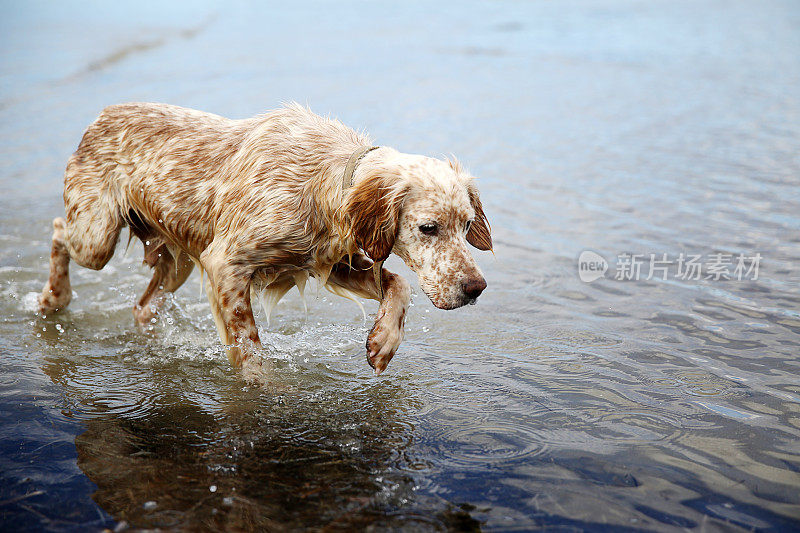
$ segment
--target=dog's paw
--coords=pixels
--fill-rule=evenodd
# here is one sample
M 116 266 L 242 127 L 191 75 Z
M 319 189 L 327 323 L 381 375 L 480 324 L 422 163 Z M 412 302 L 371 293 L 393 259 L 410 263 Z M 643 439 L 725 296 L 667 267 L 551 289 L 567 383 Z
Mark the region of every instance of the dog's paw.
M 145 329 L 152 328 L 156 321 L 157 313 L 153 306 L 149 304 L 142 306 L 136 304 L 132 311 L 135 321 L 140 328 Z
M 38 314 L 45 315 L 55 313 L 67 307 L 71 299 L 71 291 L 56 288 L 52 288 L 49 283 L 48 283 L 43 290 L 42 294 L 39 295 L 37 305 Z
M 380 375 L 386 368 L 404 338 L 404 326 L 405 309 L 398 313 L 387 312 L 383 309 L 379 309 L 379 314 L 368 336 L 366 344 L 367 354 L 367 361 L 374 370 L 376 375 Z
M 276 380 L 275 370 L 272 361 L 267 357 L 262 358 L 260 355 L 251 355 L 242 362 L 241 371 L 243 379 L 250 384 L 254 385 L 271 394 L 281 394 L 291 390 L 289 386 Z
M 264 362 L 260 356 L 252 355 L 242 361 L 241 369 L 242 375 L 245 381 L 261 385 L 265 384 L 270 373 L 268 368 L 265 368 Z

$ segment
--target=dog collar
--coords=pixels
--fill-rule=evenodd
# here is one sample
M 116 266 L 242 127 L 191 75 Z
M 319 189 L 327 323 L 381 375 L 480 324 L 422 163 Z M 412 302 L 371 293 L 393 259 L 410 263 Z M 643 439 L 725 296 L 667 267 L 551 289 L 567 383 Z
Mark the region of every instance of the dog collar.
M 343 192 L 353 186 L 354 171 L 361 159 L 368 153 L 378 148 L 378 146 L 364 146 L 354 151 L 349 158 L 346 165 L 342 185 Z
M 378 146 L 363 146 L 353 152 L 350 156 L 346 165 L 342 183 L 342 190 L 343 194 L 349 188 L 353 186 L 354 172 L 356 167 L 362 158 L 368 153 L 378 148 Z M 383 261 L 374 261 L 372 267 L 374 280 L 378 289 L 378 293 L 381 300 L 383 300 L 384 292 L 383 293 L 381 272 Z

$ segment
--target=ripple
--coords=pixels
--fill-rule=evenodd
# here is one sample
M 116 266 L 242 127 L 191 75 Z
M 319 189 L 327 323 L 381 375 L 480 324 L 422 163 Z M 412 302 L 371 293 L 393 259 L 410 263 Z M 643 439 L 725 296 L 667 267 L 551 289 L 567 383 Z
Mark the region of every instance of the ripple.
M 461 413 L 459 419 L 452 420 L 454 413 L 436 412 L 436 419 L 449 418 L 452 423 L 445 427 L 439 425 L 426 433 L 426 443 L 440 459 L 436 463 L 452 466 L 475 468 L 485 468 L 496 465 L 502 465 L 558 452 L 578 449 L 588 452 L 602 454 L 616 453 L 623 446 L 670 442 L 680 439 L 689 428 L 682 423 L 682 418 L 664 412 L 641 409 L 633 409 L 596 412 L 587 417 L 586 412 L 576 413 L 570 409 L 545 410 L 534 417 L 519 415 L 499 420 L 483 418 L 470 418 L 467 412 Z
M 522 458 L 539 455 L 546 452 L 547 447 L 536 430 L 525 425 L 525 420 L 494 420 L 475 422 L 469 425 L 449 428 L 437 436 L 437 448 L 447 464 L 470 467 L 471 466 L 483 468 L 491 464 L 499 464 L 518 460 Z
M 726 383 L 715 376 L 704 372 L 685 372 L 677 376 L 682 385 L 681 389 L 685 392 L 692 395 L 709 397 L 723 395 L 730 387 Z
M 543 272 L 545 273 L 533 273 L 524 277 L 521 281 L 528 289 L 535 288 L 539 289 L 556 286 L 564 281 L 562 280 L 567 277 L 567 272 L 561 272 L 549 273 Z
M 83 399 L 80 403 L 83 407 L 78 418 L 86 417 L 91 418 L 101 415 L 106 416 L 117 416 L 129 419 L 143 419 L 149 417 L 155 408 L 163 403 L 163 396 L 156 391 L 144 389 L 131 384 L 126 387 L 113 390 L 107 390 L 95 393 L 92 397 Z
M 534 338 L 530 332 L 518 330 L 493 339 L 493 351 L 513 360 L 529 363 L 536 360 L 556 361 L 560 360 L 571 361 L 579 357 L 581 353 L 580 348 L 563 342 L 558 338 L 552 339 L 546 331 Z
M 681 418 L 669 413 L 659 411 L 638 409 L 626 410 L 622 409 L 596 416 L 593 421 L 594 425 L 603 430 L 603 439 L 619 443 L 638 444 L 660 442 L 668 442 L 678 439 L 685 431 Z
M 618 339 L 612 338 L 596 332 L 584 330 L 575 330 L 567 328 L 545 328 L 539 333 L 550 343 L 575 348 L 608 347 L 619 345 L 622 341 Z
M 589 363 L 590 360 L 594 360 L 595 358 L 586 354 L 582 354 L 577 356 L 576 360 L 559 362 L 555 366 L 559 374 L 572 379 L 597 375 L 597 367 Z

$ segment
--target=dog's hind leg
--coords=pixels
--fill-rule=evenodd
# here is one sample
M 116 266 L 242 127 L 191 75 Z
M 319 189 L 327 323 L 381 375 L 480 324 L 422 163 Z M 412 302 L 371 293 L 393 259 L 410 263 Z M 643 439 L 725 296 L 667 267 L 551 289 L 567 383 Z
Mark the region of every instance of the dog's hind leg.
M 184 283 L 192 271 L 194 264 L 189 255 L 181 251 L 177 252 L 178 256 L 177 261 L 165 245 L 161 245 L 151 253 L 146 253 L 145 262 L 153 267 L 154 271 L 153 276 L 146 290 L 133 309 L 133 314 L 138 324 L 144 326 L 152 322 L 164 301 L 165 293 L 174 292 Z
M 49 278 L 39 298 L 39 309 L 41 313 L 49 313 L 61 310 L 67 306 L 71 299 L 71 286 L 69 278 L 69 262 L 70 258 L 65 239 L 66 223 L 63 218 L 57 218 L 52 221 L 54 229 L 50 257 L 50 271 Z
M 64 194 L 66 219 L 60 218 L 55 219 L 49 279 L 39 299 L 39 310 L 44 313 L 63 309 L 70 302 L 71 292 L 68 273 L 68 264 L 70 259 L 81 266 L 95 270 L 101 270 L 113 256 L 120 231 L 125 223 L 119 211 L 119 207 L 103 176 L 104 168 L 98 164 L 87 162 L 76 154 L 70 159 L 65 176 L 65 190 Z
M 56 218 L 53 222 L 54 229 L 50 260 L 50 275 L 39 299 L 39 310 L 43 313 L 50 313 L 64 309 L 71 301 L 71 287 L 69 277 L 69 264 L 70 258 L 81 266 L 97 270 L 102 269 L 113 255 L 121 228 L 123 224 L 121 217 L 111 215 L 106 218 L 103 213 L 93 213 L 88 216 L 79 216 L 71 220 L 69 216 L 70 210 L 68 207 L 68 219 Z

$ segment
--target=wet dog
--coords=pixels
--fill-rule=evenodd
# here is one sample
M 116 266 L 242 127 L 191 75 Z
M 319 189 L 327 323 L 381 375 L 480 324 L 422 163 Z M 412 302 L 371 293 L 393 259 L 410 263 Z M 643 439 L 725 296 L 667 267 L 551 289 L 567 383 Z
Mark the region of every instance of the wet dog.
M 254 118 L 238 120 L 164 104 L 132 103 L 107 107 L 86 132 L 66 168 L 64 195 L 66 218 L 55 218 L 49 279 L 38 302 L 43 313 L 64 309 L 70 302 L 69 260 L 89 269 L 101 270 L 113 255 L 123 226 L 144 243 L 144 262 L 154 269 L 153 278 L 132 312 L 142 325 L 153 319 L 165 294 L 179 288 L 196 265 L 208 276 L 207 293 L 215 322 L 231 363 L 251 374 L 261 372 L 260 342 L 251 307 L 252 298 L 259 295 L 269 311 L 295 284 L 302 290 L 310 275 L 338 295 L 379 300 L 379 309 L 366 343 L 368 361 L 378 375 L 385 369 L 403 339 L 405 316 L 411 295 L 408 281 L 382 267 L 383 260 L 394 252 L 417 274 L 422 290 L 437 308 L 453 309 L 475 301 L 487 285 L 466 244 L 482 250 L 492 250 L 491 234 L 473 178 L 457 162 L 401 153 L 389 147 L 372 147 L 369 139 L 337 121 L 321 117 L 296 104 Z

